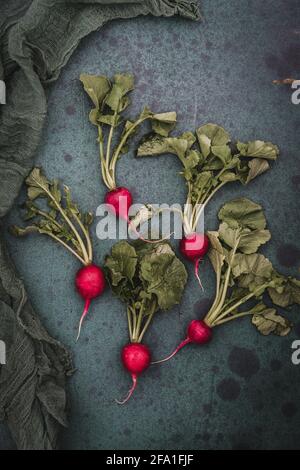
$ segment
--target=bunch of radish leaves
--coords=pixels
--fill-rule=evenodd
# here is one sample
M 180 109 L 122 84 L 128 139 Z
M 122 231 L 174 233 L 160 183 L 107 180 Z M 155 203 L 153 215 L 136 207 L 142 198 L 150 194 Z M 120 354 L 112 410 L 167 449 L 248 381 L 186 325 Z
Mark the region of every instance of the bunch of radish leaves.
M 83 312 L 80 319 L 77 338 L 79 338 L 83 321 L 87 314 L 92 300 L 101 295 L 105 288 L 105 278 L 102 268 L 93 263 L 93 248 L 90 233 L 90 227 L 93 221 L 93 215 L 89 212 L 81 212 L 77 205 L 72 199 L 69 187 L 65 185 L 61 186 L 58 180 L 51 181 L 45 176 L 40 168 L 34 168 L 26 179 L 25 182 L 27 186 L 27 199 L 24 205 L 25 209 L 25 220 L 31 222 L 25 227 L 21 227 L 15 226 L 11 227 L 11 232 L 17 236 L 25 236 L 32 233 L 38 233 L 49 237 L 62 246 L 75 256 L 84 265 L 77 272 L 75 278 L 75 285 L 78 292 L 85 302 Z
M 170 136 L 157 130 L 142 139 L 137 151 L 137 157 L 152 156 L 158 156 L 164 154 L 177 155 L 182 165 L 181 174 L 185 181 L 188 189 L 186 204 L 182 216 L 185 234 L 191 234 L 195 232 L 201 214 L 207 204 L 220 188 L 235 181 L 247 184 L 255 178 L 269 169 L 269 161 L 275 160 L 279 154 L 278 147 L 270 142 L 266 142 L 258 140 L 246 143 L 238 142 L 233 145 L 229 134 L 220 126 L 209 123 L 198 128 L 195 133 L 191 132 L 185 132 L 177 137 Z
M 282 336 L 288 334 L 291 328 L 291 323 L 284 317 L 277 312 L 275 307 L 270 305 L 270 301 L 277 306 L 285 308 L 293 304 L 300 304 L 300 280 L 290 277 L 285 277 L 277 272 L 269 259 L 259 252 L 259 248 L 272 237 L 266 226 L 266 220 L 261 206 L 248 199 L 240 198 L 227 203 L 221 208 L 218 215 L 220 222 L 218 231 L 208 233 L 211 244 L 209 256 L 216 275 L 216 293 L 214 302 L 204 320 L 210 328 L 247 315 L 252 315 L 252 322 L 264 336 L 272 333 Z
M 51 181 L 45 176 L 40 168 L 34 168 L 26 179 L 27 191 L 27 199 L 24 205 L 25 210 L 24 220 L 31 222 L 25 228 L 14 226 L 11 229 L 13 234 L 19 236 L 24 236 L 31 233 L 38 233 L 46 235 L 50 237 L 70 251 L 82 264 L 86 265 L 92 262 L 92 245 L 89 230 L 93 220 L 93 216 L 91 212 L 84 213 L 80 211 L 77 204 L 72 201 L 71 194 L 69 187 L 65 185 L 61 186 L 58 179 Z M 47 203 L 41 205 L 38 201 Z
M 153 131 L 166 136 L 174 127 L 176 123 L 176 112 L 158 113 L 152 112 L 149 108 L 145 107 L 139 115 L 134 118 L 130 118 L 124 117 L 124 113 L 130 104 L 129 94 L 134 88 L 134 77 L 130 74 L 116 74 L 111 81 L 107 76 L 82 74 L 81 73 L 80 78 L 86 92 L 90 98 L 94 106 L 90 112 L 89 117 L 91 123 L 97 127 L 98 134 L 99 152 L 102 175 L 103 180 L 105 184 L 110 191 L 117 188 L 116 179 L 116 164 L 121 155 L 128 151 L 128 141 L 136 132 L 141 124 L 147 120 L 151 121 Z
M 138 376 L 148 368 L 151 362 L 151 352 L 148 346 L 142 343 L 143 338 L 156 312 L 160 310 L 168 310 L 180 303 L 187 279 L 187 275 L 184 265 L 176 256 L 168 243 L 147 244 L 138 240 L 131 244 L 125 241 L 118 242 L 112 247 L 111 255 L 107 256 L 105 262 L 105 267 L 107 278 L 113 293 L 126 305 L 130 342 L 123 347 L 121 355 L 123 366 L 130 373 L 132 380 L 132 385 L 125 399 L 117 402 L 121 404 L 126 403 L 132 395 L 136 387 Z
M 187 274 L 184 265 L 177 257 L 168 243 L 148 244 L 138 240 L 130 244 L 126 241 L 117 242 L 112 248 L 111 253 L 105 260 L 105 269 L 110 286 L 114 295 L 127 305 L 129 336 L 131 342 L 140 342 L 144 335 L 155 313 L 160 310 L 168 310 L 180 303 L 187 280 Z

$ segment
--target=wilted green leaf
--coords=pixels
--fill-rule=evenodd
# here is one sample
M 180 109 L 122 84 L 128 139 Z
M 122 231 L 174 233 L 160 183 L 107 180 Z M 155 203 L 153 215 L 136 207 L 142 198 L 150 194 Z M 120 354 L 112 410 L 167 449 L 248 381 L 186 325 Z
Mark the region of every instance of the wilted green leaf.
M 110 89 L 110 83 L 108 79 L 104 76 L 91 75 L 85 74 L 80 74 L 80 81 L 83 83 L 84 89 L 91 99 L 97 109 L 100 109 L 104 99 L 106 95 Z
M 211 151 L 213 155 L 214 155 L 221 160 L 224 165 L 224 166 L 228 165 L 232 157 L 232 155 L 230 147 L 227 145 L 214 145 L 211 147 Z
M 135 274 L 137 263 L 137 255 L 135 250 L 132 245 L 125 241 L 120 241 L 113 246 L 111 251 L 111 255 L 107 256 L 105 260 L 105 266 L 109 272 L 109 276 L 112 286 L 117 286 L 123 278 L 131 282 L 132 283 Z
M 140 276 L 143 281 L 146 282 L 146 290 L 156 296 L 159 307 L 163 310 L 167 310 L 180 302 L 187 279 L 187 274 L 184 266 L 180 260 L 175 255 L 169 245 L 165 244 L 157 247 L 153 252 L 147 255 L 142 259 L 141 264 Z
M 238 248 L 238 250 L 246 254 L 256 253 L 259 247 L 267 242 L 271 239 L 271 235 L 269 230 L 255 230 L 251 231 L 246 229 L 242 232 Z
M 272 333 L 279 336 L 286 336 L 291 330 L 292 324 L 288 320 L 281 316 L 277 314 L 276 309 L 272 308 L 268 308 L 264 305 L 260 303 L 259 313 L 255 313 L 252 318 L 252 322 L 258 330 L 262 335 L 266 336 Z
M 290 277 L 287 278 L 281 277 L 281 282 L 277 288 L 269 288 L 268 291 L 273 303 L 281 307 L 286 307 L 295 304 L 300 304 L 300 280 Z
M 220 181 L 228 182 L 232 182 L 238 180 L 239 178 L 239 176 L 235 173 L 230 171 L 226 171 L 219 177 Z
M 218 232 L 215 232 L 211 231 L 206 233 L 209 238 L 210 242 L 210 248 L 208 254 L 208 255 L 213 267 L 216 274 L 220 274 L 221 272 L 222 267 L 224 263 L 225 257 L 224 251 L 221 242 L 220 244 L 219 236 Z
M 255 291 L 257 296 L 261 295 L 266 290 L 268 286 L 272 284 L 273 267 L 271 262 L 261 254 L 256 253 L 248 255 L 237 253 L 232 261 L 232 273 L 234 278 L 238 278 L 238 287 L 247 288 L 251 292 Z
M 251 160 L 248 164 L 249 170 L 246 180 L 245 178 L 245 183 L 247 184 L 258 176 L 265 172 L 269 170 L 270 166 L 267 160 L 258 158 Z
M 251 157 L 267 159 L 274 160 L 278 157 L 279 153 L 279 148 L 275 145 L 270 142 L 266 142 L 258 140 L 249 142 L 246 143 L 238 142 L 237 147 L 242 157 Z
M 198 128 L 196 132 L 201 151 L 205 158 L 209 155 L 213 146 L 223 146 L 230 142 L 230 137 L 228 133 L 221 127 L 215 124 L 210 123 L 205 125 Z
M 27 189 L 27 193 L 28 197 L 30 200 L 34 200 L 38 197 L 43 196 L 41 197 L 45 197 L 45 191 L 49 191 L 49 187 L 50 183 L 43 173 L 41 169 L 39 168 L 34 168 L 26 179 L 25 181 L 28 188 Z
M 189 147 L 188 140 L 180 138 L 164 137 L 157 135 L 152 135 L 146 139 L 139 145 L 137 153 L 137 157 L 148 156 L 157 156 L 168 153 L 173 154 L 178 156 L 183 164 L 184 162 L 185 155 Z
M 38 232 L 39 230 L 39 228 L 35 225 L 31 225 L 23 228 L 15 225 L 12 225 L 9 230 L 12 235 L 21 237 L 29 234 Z
M 113 111 L 118 112 L 124 111 L 130 102 L 128 97 L 126 96 L 130 91 L 134 89 L 134 77 L 130 74 L 116 74 L 114 77 L 114 81 L 112 87 L 110 91 L 106 96 L 105 100 L 105 104 Z
M 176 124 L 177 117 L 176 112 L 168 112 L 166 113 L 154 114 L 152 118 L 152 128 L 154 132 L 162 136 L 167 137 L 168 137 L 169 133 L 173 130 Z
M 261 206 L 248 199 L 244 198 L 239 198 L 226 203 L 221 209 L 218 215 L 219 219 L 227 223 L 229 227 L 234 228 L 248 228 L 252 230 L 260 230 L 265 229 L 266 225 L 266 220 Z

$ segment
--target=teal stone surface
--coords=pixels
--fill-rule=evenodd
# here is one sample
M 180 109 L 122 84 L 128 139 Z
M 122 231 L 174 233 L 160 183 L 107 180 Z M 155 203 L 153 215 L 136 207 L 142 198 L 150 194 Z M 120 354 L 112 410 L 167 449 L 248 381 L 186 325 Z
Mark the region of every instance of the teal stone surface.
M 47 121 L 36 161 L 51 178 L 58 177 L 71 187 L 74 198 L 84 209 L 95 210 L 104 199 L 105 187 L 101 182 L 95 128 L 87 121 L 90 104 L 79 81 L 80 72 L 111 75 L 117 72 L 133 72 L 136 78 L 136 88 L 132 95 L 133 104 L 127 113 L 136 115 L 146 103 L 156 112 L 176 110 L 178 114 L 178 131 L 191 130 L 207 122 L 215 122 L 225 127 L 234 140 L 264 139 L 272 141 L 281 148 L 280 158 L 272 166 L 272 170 L 246 187 L 230 184 L 213 199 L 205 213 L 205 229 L 217 228 L 217 211 L 225 201 L 242 195 L 250 198 L 264 205 L 272 239 L 262 250 L 283 274 L 299 275 L 300 257 L 299 233 L 300 155 L 300 105 L 291 104 L 291 87 L 272 85 L 273 78 L 300 77 L 300 9 L 298 0 L 231 0 L 202 0 L 201 5 L 204 19 L 201 24 L 178 18 L 167 19 L 146 17 L 125 21 L 115 21 L 82 41 L 56 83 L 48 88 L 49 106 Z M 6 238 L 14 261 L 23 279 L 32 302 L 49 332 L 72 350 L 76 372 L 68 383 L 69 409 L 69 428 L 61 433 L 61 449 L 283 449 L 300 448 L 300 367 L 291 363 L 292 341 L 300 337 L 300 308 L 291 308 L 287 315 L 296 324 L 293 332 L 285 338 L 262 337 L 246 318 L 215 329 L 213 342 L 203 347 L 188 347 L 167 364 L 151 367 L 140 379 L 134 396 L 126 406 L 118 406 L 113 399 L 124 397 L 131 383 L 119 360 L 121 347 L 128 341 L 125 307 L 107 289 L 104 295 L 93 303 L 79 342 L 75 343 L 77 323 L 83 307 L 81 300 L 74 290 L 74 275 L 79 266 L 74 258 L 46 238 L 34 236 L 19 240 L 6 233 Z M 135 159 L 132 148 L 118 163 L 117 176 L 119 184 L 131 188 L 136 202 L 159 203 L 185 203 L 185 187 L 177 175 L 181 165 L 170 155 L 154 159 Z M 201 292 L 193 275 L 193 267 L 187 264 L 189 282 L 181 305 L 169 312 L 158 314 L 145 338 L 155 358 L 161 358 L 171 351 L 184 336 L 186 326 L 191 319 L 205 314 L 214 293 L 214 275 L 207 259 L 201 266 L 201 276 L 206 292 Z M 113 240 L 99 241 L 95 235 L 96 222 L 93 229 L 96 262 L 101 263 L 113 244 Z M 14 445 L 5 426 L 0 426 L 0 449 L 11 449 Z M 19 205 L 24 199 L 23 192 L 6 222 L 7 226 L 19 220 Z

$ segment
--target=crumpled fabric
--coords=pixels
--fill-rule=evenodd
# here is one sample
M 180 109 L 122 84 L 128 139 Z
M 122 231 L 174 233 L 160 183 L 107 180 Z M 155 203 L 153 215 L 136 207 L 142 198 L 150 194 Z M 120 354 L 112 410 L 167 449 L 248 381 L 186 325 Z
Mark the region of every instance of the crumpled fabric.
M 50 336 L 42 325 L 27 296 L 24 285 L 10 259 L 4 241 L 1 220 L 11 208 L 18 194 L 24 179 L 32 167 L 47 110 L 45 91 L 47 84 L 57 79 L 61 70 L 83 37 L 100 28 L 108 21 L 120 18 L 130 18 L 142 15 L 171 16 L 177 14 L 196 21 L 200 16 L 197 4 L 188 0 L 12 0 L 0 3 L 0 79 L 5 81 L 7 88 L 7 105 L 0 105 L 0 339 L 6 342 L 6 364 L 0 367 L 0 419 L 6 421 L 18 449 L 52 450 L 58 448 L 58 438 L 61 427 L 66 425 L 66 376 L 72 374 L 72 363 L 70 354 L 64 346 Z

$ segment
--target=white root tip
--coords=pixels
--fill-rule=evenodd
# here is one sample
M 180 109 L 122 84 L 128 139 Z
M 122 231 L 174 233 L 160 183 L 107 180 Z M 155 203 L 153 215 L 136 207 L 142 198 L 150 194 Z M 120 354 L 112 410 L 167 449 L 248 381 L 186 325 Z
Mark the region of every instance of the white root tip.
M 199 268 L 199 265 L 202 260 L 201 258 L 200 258 L 195 261 L 195 270 L 194 270 L 196 278 L 198 281 L 199 285 L 203 292 L 204 292 L 204 289 L 198 272 Z

